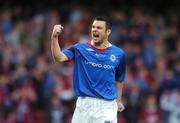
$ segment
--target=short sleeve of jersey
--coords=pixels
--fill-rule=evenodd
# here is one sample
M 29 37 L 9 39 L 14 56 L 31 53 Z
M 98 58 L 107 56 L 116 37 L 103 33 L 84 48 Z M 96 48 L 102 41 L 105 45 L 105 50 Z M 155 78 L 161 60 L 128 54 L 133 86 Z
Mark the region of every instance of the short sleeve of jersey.
M 126 67 L 125 58 L 125 54 L 123 54 L 121 60 L 120 58 L 120 62 L 116 70 L 116 77 L 115 75 L 116 81 L 118 81 L 122 82 L 125 78 L 125 71 Z
M 68 49 L 63 50 L 63 52 L 68 58 L 68 60 L 73 60 L 75 55 L 75 48 L 73 46 Z

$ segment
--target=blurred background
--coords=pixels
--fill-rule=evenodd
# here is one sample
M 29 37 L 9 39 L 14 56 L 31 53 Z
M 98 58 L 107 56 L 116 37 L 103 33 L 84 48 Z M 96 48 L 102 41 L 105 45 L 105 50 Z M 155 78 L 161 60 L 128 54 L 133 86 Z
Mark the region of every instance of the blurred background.
M 0 123 L 70 123 L 72 115 L 74 110 L 76 97 L 74 95 L 71 82 L 72 78 L 73 63 L 57 63 L 53 62 L 50 50 L 50 36 L 54 25 L 60 23 L 66 28 L 59 39 L 59 43 L 63 49 L 66 48 L 79 41 L 83 42 L 90 40 L 90 29 L 93 17 L 97 15 L 105 15 L 109 16 L 113 23 L 113 27 L 112 34 L 110 38 L 110 42 L 120 47 L 125 51 L 127 64 L 126 79 L 124 83 L 123 101 L 126 108 L 124 112 L 118 114 L 118 123 L 180 123 L 180 4 L 178 0 L 118 0 L 80 0 L 76 1 L 72 0 L 33 0 L 29 1 L 25 0 L 1 0 L 0 3 Z

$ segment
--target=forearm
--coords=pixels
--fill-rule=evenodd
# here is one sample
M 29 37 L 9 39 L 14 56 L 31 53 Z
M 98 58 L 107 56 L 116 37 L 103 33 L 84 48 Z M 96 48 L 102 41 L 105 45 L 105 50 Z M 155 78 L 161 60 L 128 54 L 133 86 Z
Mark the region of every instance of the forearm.
M 58 42 L 58 38 L 54 37 L 51 37 L 51 48 L 52 56 L 55 61 L 60 61 L 61 57 L 61 49 Z
M 51 50 L 54 61 L 61 62 L 68 60 L 67 56 L 62 52 L 58 42 L 58 36 L 62 31 L 62 26 L 61 25 L 58 25 L 54 26 L 54 27 L 51 37 Z
M 116 83 L 117 83 L 118 96 L 117 99 L 118 101 L 122 101 L 122 96 L 123 86 L 122 82 L 117 81 Z
M 122 102 L 122 93 L 123 87 L 122 82 L 117 81 L 116 84 L 117 84 L 116 87 L 117 85 L 118 94 L 117 101 L 118 107 L 118 111 L 121 112 L 125 109 L 125 108 Z

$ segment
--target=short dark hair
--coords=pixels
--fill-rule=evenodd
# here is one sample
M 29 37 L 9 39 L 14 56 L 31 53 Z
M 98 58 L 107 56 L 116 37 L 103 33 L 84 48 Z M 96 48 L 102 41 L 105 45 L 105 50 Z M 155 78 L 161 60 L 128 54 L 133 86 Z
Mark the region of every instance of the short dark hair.
M 106 16 L 98 16 L 94 18 L 94 20 L 103 21 L 105 21 L 106 25 L 106 29 L 112 29 L 112 23 L 110 19 Z

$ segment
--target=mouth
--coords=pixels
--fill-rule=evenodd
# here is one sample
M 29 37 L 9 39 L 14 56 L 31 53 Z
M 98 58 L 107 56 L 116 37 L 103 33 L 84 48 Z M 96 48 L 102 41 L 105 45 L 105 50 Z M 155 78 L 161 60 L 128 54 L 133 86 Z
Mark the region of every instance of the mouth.
M 93 36 L 95 38 L 99 38 L 99 34 L 94 33 Z

